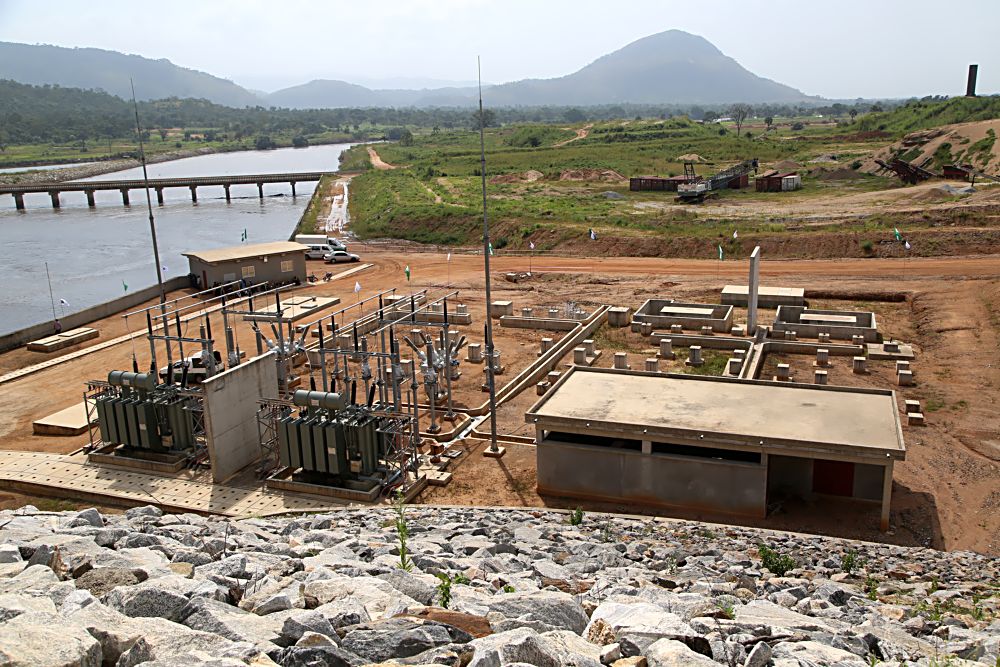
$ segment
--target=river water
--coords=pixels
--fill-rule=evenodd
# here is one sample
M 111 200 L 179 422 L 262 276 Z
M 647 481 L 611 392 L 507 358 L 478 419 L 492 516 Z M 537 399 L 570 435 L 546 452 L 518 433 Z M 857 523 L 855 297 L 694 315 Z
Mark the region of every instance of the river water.
M 62 193 L 60 210 L 53 210 L 47 193 L 25 195 L 26 211 L 18 212 L 10 195 L 0 197 L 0 335 L 52 319 L 52 307 L 46 279 L 45 261 L 48 265 L 57 317 L 121 296 L 127 292 L 155 285 L 156 279 L 144 191 L 131 190 L 131 207 L 123 207 L 119 191 L 95 192 L 96 209 L 88 208 L 85 193 Z M 265 199 L 259 199 L 256 185 L 233 185 L 231 203 L 226 203 L 222 187 L 199 187 L 197 204 L 192 203 L 188 188 L 164 189 L 165 205 L 157 206 L 154 190 L 152 197 L 161 262 L 165 267 L 164 278 L 188 275 L 187 260 L 181 252 L 240 244 L 245 230 L 248 244 L 288 239 L 315 189 L 315 183 L 298 183 L 294 199 L 289 184 L 264 184 Z M 338 170 L 340 153 L 352 144 L 335 144 L 304 148 L 214 154 L 149 165 L 149 178 Z M 141 178 L 140 167 L 86 179 L 92 181 Z

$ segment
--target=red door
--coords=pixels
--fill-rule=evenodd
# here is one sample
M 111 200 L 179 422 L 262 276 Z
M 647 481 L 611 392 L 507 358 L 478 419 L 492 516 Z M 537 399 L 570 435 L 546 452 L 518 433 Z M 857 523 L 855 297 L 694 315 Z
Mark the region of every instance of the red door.
M 821 460 L 813 460 L 813 491 L 817 493 L 849 497 L 853 496 L 854 468 L 854 463 L 848 462 Z

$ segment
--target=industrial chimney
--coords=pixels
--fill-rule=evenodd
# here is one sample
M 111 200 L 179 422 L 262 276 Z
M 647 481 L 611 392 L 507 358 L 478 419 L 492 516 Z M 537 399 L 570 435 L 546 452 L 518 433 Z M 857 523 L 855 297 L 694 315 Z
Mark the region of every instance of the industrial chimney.
M 976 87 L 978 68 L 978 64 L 971 64 L 969 66 L 966 97 L 976 97 Z

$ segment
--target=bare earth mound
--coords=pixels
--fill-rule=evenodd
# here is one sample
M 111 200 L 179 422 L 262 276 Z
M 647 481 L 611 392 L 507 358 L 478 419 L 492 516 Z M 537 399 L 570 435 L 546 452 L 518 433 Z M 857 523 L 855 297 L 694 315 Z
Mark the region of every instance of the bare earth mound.
M 577 169 L 573 170 L 566 170 L 561 173 L 558 180 L 563 181 L 593 181 L 616 182 L 626 181 L 626 179 L 623 175 L 616 171 L 611 169 Z
M 991 120 L 949 125 L 911 133 L 892 145 L 876 153 L 863 164 L 861 170 L 872 174 L 880 169 L 875 159 L 887 161 L 897 156 L 909 162 L 935 170 L 940 169 L 940 162 L 964 164 L 970 164 L 989 175 L 1000 176 L 1000 145 L 995 140 L 1000 131 L 1000 118 Z
M 489 181 L 492 184 L 510 183 L 533 182 L 540 179 L 545 175 L 541 172 L 536 170 L 529 170 L 522 173 L 517 173 L 503 174 L 490 178 Z
M 679 162 L 693 162 L 697 163 L 707 161 L 700 155 L 693 153 L 678 156 L 676 159 Z

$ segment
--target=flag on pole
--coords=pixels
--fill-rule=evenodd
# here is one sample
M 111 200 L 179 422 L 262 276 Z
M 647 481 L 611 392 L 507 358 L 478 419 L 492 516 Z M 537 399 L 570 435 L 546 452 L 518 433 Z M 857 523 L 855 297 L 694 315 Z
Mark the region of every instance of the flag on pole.
M 248 233 L 246 227 L 242 233 L 241 242 L 246 242 L 248 238 Z
M 723 249 L 720 243 L 718 246 L 718 258 L 721 262 L 722 259 L 723 261 L 724 255 Z
M 894 228 L 894 233 L 896 242 L 897 241 L 901 241 L 902 237 L 900 232 L 898 228 Z
M 356 294 L 361 292 L 361 287 L 360 283 L 356 281 L 354 288 L 354 291 Z
M 69 307 L 70 304 L 63 298 L 62 297 L 59 301 L 61 306 L 65 307 Z
M 597 236 L 595 231 L 591 228 L 589 231 L 589 236 L 590 240 L 597 240 Z
M 122 281 L 123 289 L 126 293 L 127 292 L 129 288 L 127 284 L 123 279 Z
M 494 250 L 492 242 L 489 242 L 488 247 L 489 255 L 492 256 L 494 255 Z
M 738 239 L 738 231 L 736 230 L 734 230 L 732 237 L 734 240 Z
M 529 248 L 532 250 L 536 249 L 535 248 L 535 243 L 534 245 L 533 241 L 529 241 Z
M 411 273 L 409 265 L 407 264 L 404 269 L 407 281 L 411 281 L 410 280 Z M 355 291 L 359 291 L 359 286 Z M 449 261 L 450 259 L 450 252 L 449 254 Z
M 906 250 L 910 250 L 911 249 L 911 245 L 908 241 L 904 241 L 904 246 Z

